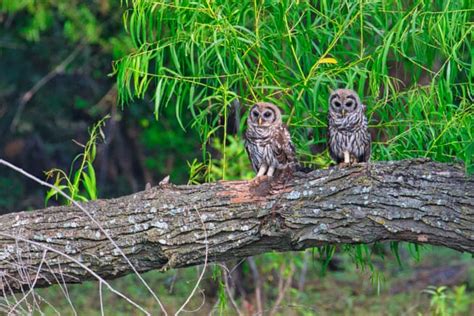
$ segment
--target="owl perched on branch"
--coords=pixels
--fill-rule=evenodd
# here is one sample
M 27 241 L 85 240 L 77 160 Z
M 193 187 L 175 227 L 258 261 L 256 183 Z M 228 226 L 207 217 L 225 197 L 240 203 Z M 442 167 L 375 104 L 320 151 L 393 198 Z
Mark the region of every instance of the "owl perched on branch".
M 365 114 L 366 107 L 361 102 L 356 92 L 348 89 L 338 89 L 331 93 L 329 100 L 328 133 L 328 144 L 330 156 L 336 163 L 345 165 L 357 162 L 366 162 L 369 160 L 371 151 L 371 138 L 368 132 L 367 121 Z
M 295 150 L 287 126 L 282 123 L 282 117 L 280 109 L 272 103 L 261 102 L 255 104 L 251 109 L 247 121 L 247 128 L 245 134 L 245 146 L 254 171 L 257 173 L 257 178 L 266 175 L 272 177 L 277 171 L 288 170 L 295 171 L 299 165 L 295 154 Z

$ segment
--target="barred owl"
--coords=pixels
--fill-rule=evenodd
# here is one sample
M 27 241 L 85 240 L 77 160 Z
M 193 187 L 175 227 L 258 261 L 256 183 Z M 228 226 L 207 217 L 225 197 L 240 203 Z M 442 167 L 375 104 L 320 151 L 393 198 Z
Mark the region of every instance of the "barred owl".
M 328 131 L 328 144 L 330 156 L 337 163 L 350 164 L 356 162 L 366 162 L 369 160 L 371 151 L 371 138 L 367 126 L 367 119 L 365 115 L 366 106 L 361 102 L 356 92 L 348 89 L 338 89 L 331 93 L 329 100 Z
M 295 152 L 287 126 L 282 123 L 281 111 L 276 105 L 269 103 L 261 102 L 255 104 L 251 109 L 247 121 L 247 128 L 245 134 L 245 146 L 254 171 L 257 173 L 257 178 L 264 175 L 273 176 L 276 171 L 287 170 L 295 170 L 298 165 Z

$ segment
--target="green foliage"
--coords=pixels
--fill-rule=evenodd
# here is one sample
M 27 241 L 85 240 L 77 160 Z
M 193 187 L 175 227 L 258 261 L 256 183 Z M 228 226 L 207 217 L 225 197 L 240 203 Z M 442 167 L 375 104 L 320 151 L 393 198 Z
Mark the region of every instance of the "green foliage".
M 222 153 L 219 159 L 214 159 L 211 161 L 210 170 L 211 176 L 209 180 L 211 181 L 224 180 L 240 180 L 251 179 L 254 175 L 253 171 L 251 171 L 250 163 L 245 150 L 242 145 L 243 140 L 236 136 L 229 135 L 224 143 L 222 143 L 220 138 L 214 138 L 212 141 L 211 148 L 218 152 Z
M 365 244 L 357 244 L 355 245 L 345 245 L 344 250 L 349 253 L 355 264 L 357 268 L 360 268 L 363 272 L 367 269 L 374 272 L 374 266 L 372 260 L 372 252 L 370 246 Z
M 214 138 L 211 143 L 210 150 L 214 152 L 220 152 L 220 155 L 215 155 L 219 158 L 212 158 L 210 155 L 206 164 L 198 162 L 196 158 L 192 163 L 188 163 L 190 170 L 190 178 L 188 182 L 190 184 L 195 184 L 205 182 L 214 182 L 220 180 L 238 180 L 251 179 L 254 175 L 253 171 L 251 171 L 250 163 L 245 150 L 242 145 L 242 140 L 238 137 L 229 135 L 226 142 L 223 144 L 219 138 Z
M 133 113 L 138 118 L 141 116 L 139 123 L 141 130 L 139 140 L 145 151 L 145 164 L 148 170 L 156 174 L 166 175 L 170 175 L 174 183 L 183 183 L 186 179 L 186 177 L 189 172 L 189 168 L 185 162 L 190 157 L 196 156 L 196 152 L 199 152 L 200 146 L 195 140 L 198 137 L 193 130 L 183 131 L 176 120 L 161 120 L 157 123 L 151 114 L 142 111 L 142 113 Z M 169 113 L 171 109 L 167 109 L 165 113 Z
M 150 0 L 136 0 L 125 3 L 129 8 L 123 17 L 135 48 L 134 52 L 116 62 L 114 66 L 121 101 L 125 102 L 150 95 L 154 98 L 156 118 L 165 107 L 172 106 L 181 126 L 185 126 L 182 119 L 185 112 L 192 115 L 191 126 L 197 130 L 204 145 L 212 137 L 219 137 L 224 144 L 228 112 L 238 98 L 246 106 L 257 100 L 272 101 L 284 109 L 300 155 L 308 162 L 329 162 L 320 155 L 310 155 L 308 145 L 325 143 L 327 100 L 330 90 L 338 86 L 354 87 L 368 106 L 368 113 L 374 134 L 373 160 L 388 160 L 415 157 L 428 157 L 441 161 L 463 160 L 472 172 L 473 147 L 472 60 L 471 25 L 469 19 L 472 10 L 469 1 L 436 1 L 419 0 L 408 4 L 402 1 L 374 2 L 321 1 L 314 3 L 306 1 L 257 2 L 246 0 L 237 2 L 221 1 L 192 2 L 188 0 L 158 2 Z M 314 129 L 314 140 L 308 140 L 307 129 Z
M 420 260 L 421 256 L 421 252 L 422 246 L 419 245 L 415 243 L 408 243 L 407 246 L 410 254 L 418 263 Z
M 373 271 L 370 276 L 370 280 L 372 284 L 376 289 L 377 294 L 380 295 L 382 288 L 386 280 L 384 273 L 380 270 L 373 270 Z
M 224 273 L 223 269 L 225 268 L 220 268 L 216 265 L 214 265 L 212 269 L 212 277 L 213 281 L 217 284 L 218 288 L 218 293 L 217 295 L 219 304 L 218 302 L 219 315 L 224 315 L 224 313 L 228 307 L 228 303 L 227 296 L 225 290 L 225 286 L 222 275 Z
M 424 292 L 431 295 L 431 299 L 430 304 L 432 315 L 438 316 L 442 316 L 463 315 L 467 313 L 469 309 L 469 305 L 474 301 L 466 291 L 466 285 L 462 285 L 455 287 L 451 290 L 444 286 L 437 287 L 433 286 L 428 287 Z
M 193 184 L 199 184 L 203 182 L 208 176 L 209 173 L 207 172 L 209 169 L 204 163 L 200 162 L 196 159 L 195 159 L 191 162 L 187 161 L 187 164 L 189 168 L 189 177 L 188 184 L 192 185 Z M 208 162 L 211 162 L 210 158 Z
M 335 253 L 336 249 L 336 247 L 332 245 L 327 245 L 317 248 L 321 262 L 321 273 L 323 276 L 326 272 L 327 268 L 333 257 Z
M 346 245 L 343 246 L 344 252 L 348 253 L 356 267 L 358 269 L 362 272 L 368 270 L 370 273 L 370 278 L 371 282 L 376 289 L 378 294 L 379 294 L 384 283 L 385 279 L 384 273 L 379 268 L 374 265 L 373 258 L 374 256 L 378 256 L 384 259 L 383 253 L 383 249 L 379 249 L 380 245 L 376 243 L 371 246 L 366 244 Z M 395 254 L 398 261 L 399 260 L 398 251 L 398 247 Z M 397 263 L 401 264 L 400 262 Z
M 28 0 L 3 0 L 0 4 L 0 13 L 5 12 L 9 14 L 26 14 L 30 18 L 20 20 L 17 28 L 22 37 L 28 41 L 36 42 L 40 40 L 42 34 L 52 29 L 58 21 L 55 20 L 59 17 L 62 24 L 62 34 L 72 42 L 77 42 L 82 40 L 91 43 L 99 43 L 102 31 L 99 20 L 100 14 L 108 13 L 111 5 L 108 1 L 102 1 L 100 6 L 94 5 L 90 5 L 81 2 L 62 0 L 44 0 L 40 1 Z
M 400 258 L 399 250 L 399 246 L 400 242 L 396 241 L 392 241 L 391 243 L 390 241 L 390 249 L 396 258 L 398 263 L 401 268 L 402 266 L 402 262 Z
M 95 172 L 93 165 L 96 155 L 96 147 L 99 140 L 105 141 L 105 136 L 102 130 L 102 128 L 109 116 L 107 116 L 94 125 L 90 132 L 90 136 L 88 141 L 85 145 L 81 145 L 84 149 L 84 151 L 75 157 L 71 165 L 69 173 L 66 172 L 60 169 L 54 168 L 46 172 L 47 179 L 53 178 L 54 182 L 53 185 L 70 196 L 72 200 L 79 201 L 87 201 L 97 199 L 98 195 Z M 45 204 L 53 197 L 58 199 L 63 197 L 54 189 L 50 189 L 47 193 L 45 199 Z M 64 202 L 68 205 L 72 204 L 70 200 L 64 199 Z M 78 161 L 80 166 L 76 169 L 75 166 Z

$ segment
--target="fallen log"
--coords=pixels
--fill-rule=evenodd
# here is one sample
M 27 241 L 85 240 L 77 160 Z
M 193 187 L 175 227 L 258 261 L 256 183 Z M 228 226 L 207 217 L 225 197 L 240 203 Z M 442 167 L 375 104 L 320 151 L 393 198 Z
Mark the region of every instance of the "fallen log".
M 379 241 L 402 241 L 444 246 L 460 251 L 474 253 L 474 179 L 466 175 L 461 166 L 417 159 L 411 160 L 358 164 L 344 170 L 337 167 L 294 175 L 284 183 L 264 180 L 259 186 L 246 181 L 228 181 L 198 185 L 162 185 L 124 197 L 81 204 L 102 227 L 102 230 L 77 206 L 60 206 L 0 216 L 0 289 L 15 293 L 32 286 L 44 287 L 58 282 L 77 283 L 96 278 L 113 279 L 133 271 L 116 246 L 120 247 L 137 271 L 142 272 L 154 269 L 170 269 L 202 264 L 205 260 L 221 262 L 272 251 L 296 251 L 327 244 L 356 243 L 368 244 Z M 108 236 L 117 244 L 112 244 Z

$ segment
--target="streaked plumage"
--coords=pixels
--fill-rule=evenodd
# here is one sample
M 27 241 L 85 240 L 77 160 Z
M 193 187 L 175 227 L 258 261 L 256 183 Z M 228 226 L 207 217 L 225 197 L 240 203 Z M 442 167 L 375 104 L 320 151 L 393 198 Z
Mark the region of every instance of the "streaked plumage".
M 337 163 L 368 162 L 371 151 L 371 138 L 368 132 L 367 121 L 365 114 L 366 107 L 361 102 L 356 92 L 348 89 L 339 89 L 332 92 L 329 99 L 328 132 L 328 142 L 329 152 L 333 160 Z
M 295 149 L 292 143 L 289 131 L 282 121 L 280 109 L 274 104 L 263 102 L 255 104 L 251 109 L 247 121 L 247 127 L 245 135 L 245 147 L 254 170 L 259 177 L 264 175 L 273 176 L 275 171 L 288 169 L 295 170 L 298 165 L 295 153 Z

